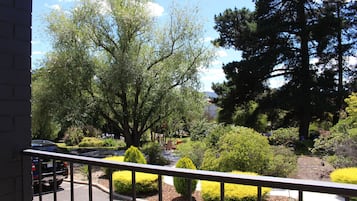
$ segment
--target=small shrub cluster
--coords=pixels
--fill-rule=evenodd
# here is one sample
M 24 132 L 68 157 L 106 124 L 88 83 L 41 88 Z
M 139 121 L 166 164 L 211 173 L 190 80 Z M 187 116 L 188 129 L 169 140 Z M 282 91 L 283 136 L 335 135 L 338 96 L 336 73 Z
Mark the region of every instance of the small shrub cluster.
M 177 190 L 175 191 L 188 199 L 195 190 L 197 185 L 197 180 L 192 180 L 192 187 L 191 192 L 188 192 L 189 179 L 185 178 L 175 177 L 173 179 L 175 189 Z M 176 169 L 177 168 L 196 169 L 195 165 L 193 164 L 192 160 L 186 157 L 182 157 L 184 158 L 179 159 L 176 165 Z
M 139 172 L 135 172 L 136 184 L 136 193 L 139 194 L 153 194 L 158 192 L 158 183 L 157 185 L 158 176 L 154 174 L 143 173 Z M 119 193 L 120 194 L 131 195 L 132 191 L 132 172 L 130 171 L 115 171 L 113 174 L 113 184 L 115 192 Z
M 83 131 L 80 127 L 69 127 L 65 133 L 64 137 L 64 141 L 67 146 L 71 146 L 78 145 L 82 140 L 84 136 Z
M 104 141 L 101 139 L 94 137 L 84 137 L 78 145 L 80 147 L 104 147 Z
M 278 177 L 287 177 L 296 170 L 297 166 L 297 157 L 294 152 L 290 149 L 284 146 L 272 146 L 273 153 L 273 157 L 269 164 L 269 167 L 262 173 L 265 175 L 273 176 Z
M 137 147 L 133 146 L 132 146 L 126 150 L 124 156 L 124 162 L 130 162 L 134 163 L 147 164 L 147 162 L 144 156 Z
M 341 183 L 357 184 L 357 167 L 352 167 L 348 168 L 343 168 L 334 170 L 330 175 L 331 181 Z
M 162 149 L 159 143 L 153 142 L 148 142 L 150 143 L 146 143 L 142 148 L 142 152 L 147 156 L 147 160 L 148 164 L 159 165 L 166 165 L 170 163 L 170 161 L 165 158 L 162 153 Z
M 252 186 L 236 184 L 226 184 L 228 183 L 224 184 L 224 188 L 225 200 L 234 201 L 253 201 L 257 200 L 257 188 L 256 186 Z M 219 201 L 220 199 L 220 183 L 218 182 L 206 181 L 201 181 L 201 192 L 202 198 L 206 201 Z M 255 173 L 234 171 L 231 173 L 235 174 L 254 175 L 258 175 Z M 270 191 L 272 189 L 268 188 L 262 188 L 262 195 L 263 197 L 267 195 Z
M 294 147 L 297 141 L 298 143 L 299 139 L 299 135 L 298 128 L 279 128 L 281 129 L 274 130 L 269 138 L 269 143 L 272 145 L 281 145 L 289 147 Z

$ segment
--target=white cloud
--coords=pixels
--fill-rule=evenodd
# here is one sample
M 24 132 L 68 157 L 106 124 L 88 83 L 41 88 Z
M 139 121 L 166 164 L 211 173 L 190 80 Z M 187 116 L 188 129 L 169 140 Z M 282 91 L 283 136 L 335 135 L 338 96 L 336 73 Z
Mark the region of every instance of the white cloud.
M 351 56 L 347 57 L 347 61 L 349 65 L 357 65 L 357 55 L 355 56 Z
M 217 56 L 220 57 L 227 57 L 228 55 L 226 51 L 221 49 L 222 50 L 218 50 L 216 53 Z
M 154 17 L 158 17 L 162 16 L 164 12 L 164 8 L 160 5 L 156 3 L 152 2 L 148 2 L 146 5 L 147 8 L 150 16 Z
M 45 7 L 55 10 L 59 11 L 57 10 L 61 10 L 61 6 L 58 4 L 56 4 L 50 5 L 46 3 L 45 6 Z
M 273 88 L 278 88 L 284 85 L 285 84 L 285 80 L 284 77 L 281 76 L 279 77 L 272 78 L 268 80 L 269 84 L 270 87 Z
M 206 37 L 202 40 L 205 42 L 212 42 L 210 41 L 214 40 L 214 38 L 209 36 L 207 37 Z
M 33 50 L 32 55 L 44 55 L 45 53 L 41 51 L 34 51 Z
M 32 45 L 39 44 L 42 42 L 37 40 L 32 40 L 31 43 Z

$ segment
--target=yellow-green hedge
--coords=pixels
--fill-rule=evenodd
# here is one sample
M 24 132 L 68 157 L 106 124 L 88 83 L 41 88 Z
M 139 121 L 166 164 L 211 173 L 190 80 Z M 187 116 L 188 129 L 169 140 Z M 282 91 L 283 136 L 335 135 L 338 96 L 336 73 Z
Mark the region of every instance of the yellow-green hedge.
M 139 194 L 150 194 L 158 192 L 158 183 L 157 185 L 158 176 L 154 174 L 150 174 L 146 173 L 137 172 L 135 173 L 136 181 L 136 193 Z M 132 172 L 130 171 L 117 171 L 113 173 L 113 184 L 115 192 L 119 193 L 120 194 L 131 194 L 132 190 Z
M 224 193 L 225 199 L 225 200 L 232 201 L 253 201 L 257 200 L 257 188 L 256 186 L 252 186 L 236 184 L 231 184 L 225 183 L 224 187 L 225 191 Z M 218 182 L 206 181 L 201 181 L 201 192 L 202 198 L 206 201 L 219 201 L 220 199 L 220 183 Z M 255 173 L 234 171 L 231 173 L 235 174 L 254 175 L 258 175 Z M 271 189 L 269 188 L 262 188 L 262 195 L 264 196 L 268 194 L 266 193 L 269 193 Z
M 334 170 L 330 175 L 331 181 L 335 182 L 344 183 L 357 184 L 357 167 L 352 167 L 350 168 L 343 168 Z
M 84 137 L 78 145 L 80 147 L 104 147 L 104 141 L 101 139 L 93 137 Z

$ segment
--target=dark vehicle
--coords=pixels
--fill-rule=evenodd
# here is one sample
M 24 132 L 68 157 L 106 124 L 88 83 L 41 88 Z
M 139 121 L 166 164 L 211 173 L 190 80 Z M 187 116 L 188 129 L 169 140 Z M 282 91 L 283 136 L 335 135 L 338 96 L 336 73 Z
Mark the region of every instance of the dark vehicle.
M 42 171 L 41 178 L 42 176 L 41 181 L 43 185 L 53 186 L 54 182 L 53 181 L 53 174 L 54 170 L 53 165 L 53 160 L 49 159 L 39 159 L 38 157 L 33 157 L 32 160 L 32 167 L 33 183 L 34 187 L 38 187 L 39 183 L 39 160 L 41 160 L 42 165 L 41 166 L 41 173 Z M 32 148 L 37 150 L 55 152 L 64 153 L 64 151 L 59 148 L 55 143 L 47 140 L 32 140 L 31 144 Z M 67 164 L 66 162 L 57 160 L 56 163 L 56 176 L 57 186 L 58 186 L 62 183 L 64 179 L 68 177 L 68 169 Z

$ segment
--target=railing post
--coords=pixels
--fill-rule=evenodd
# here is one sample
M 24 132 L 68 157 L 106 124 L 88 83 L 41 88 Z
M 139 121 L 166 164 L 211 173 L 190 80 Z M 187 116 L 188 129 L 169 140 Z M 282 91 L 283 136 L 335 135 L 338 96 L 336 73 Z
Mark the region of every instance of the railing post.
M 132 170 L 132 200 L 135 201 L 136 201 L 136 177 L 135 172 L 136 171 Z
M 162 175 L 158 175 L 158 184 L 159 196 L 158 194 L 159 198 L 159 201 L 162 201 Z
M 38 161 L 39 167 L 38 172 L 39 188 L 39 201 L 42 201 L 42 159 L 38 158 L 39 162 Z
M 73 170 L 74 172 L 73 168 L 74 170 L 73 166 L 73 162 L 71 162 L 69 163 L 70 167 L 70 191 L 71 201 L 74 201 L 74 174 Z
M 189 179 L 187 179 L 188 183 L 188 189 L 189 201 L 192 201 L 192 179 L 187 178 Z
M 224 196 L 225 198 L 224 191 L 225 191 L 224 186 L 224 182 L 220 182 L 220 200 L 223 201 L 224 201 Z
M 56 160 L 54 159 L 52 159 L 53 169 L 53 191 L 54 201 L 57 201 L 57 186 L 56 173 L 57 167 Z
M 92 201 L 93 199 L 92 194 L 93 196 L 92 185 L 92 166 L 90 165 L 88 165 L 88 180 L 89 196 L 89 201 Z
M 299 190 L 298 194 L 299 193 L 298 197 L 298 201 L 303 201 L 303 191 L 302 190 Z
M 112 177 L 113 171 L 110 167 L 108 172 L 109 174 L 109 200 L 112 201 L 113 201 L 113 181 Z
M 258 201 L 262 201 L 262 188 L 263 187 L 259 186 L 257 188 L 257 195 Z

